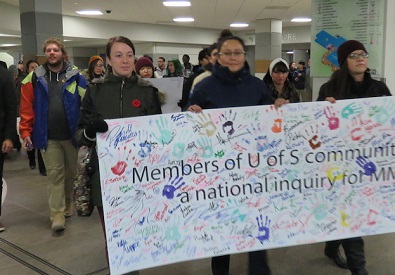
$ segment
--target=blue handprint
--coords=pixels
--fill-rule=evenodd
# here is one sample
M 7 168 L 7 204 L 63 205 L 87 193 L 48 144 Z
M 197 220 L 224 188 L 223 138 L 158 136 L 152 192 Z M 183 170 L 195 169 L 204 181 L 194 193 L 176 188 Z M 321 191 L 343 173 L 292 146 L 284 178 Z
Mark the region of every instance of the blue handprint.
M 169 179 L 168 184 L 165 185 L 162 192 L 162 196 L 166 197 L 168 199 L 173 199 L 174 197 L 174 193 L 183 186 L 185 185 L 185 182 L 183 182 L 183 177 L 179 178 L 180 177 L 177 177 L 172 181 L 171 182 L 172 178 Z M 178 194 L 177 197 L 178 197 L 182 194 Z
M 270 232 L 269 228 L 271 221 L 267 215 L 266 218 L 265 223 L 263 222 L 263 218 L 262 214 L 258 217 L 256 217 L 256 219 L 258 226 L 258 234 L 256 237 L 261 243 L 262 245 L 263 243 L 263 242 L 268 240 L 270 236 Z
M 138 153 L 141 158 L 143 158 L 147 156 L 151 153 L 152 147 L 152 145 L 148 142 L 146 141 L 139 143 L 140 149 Z
M 370 176 L 377 171 L 376 165 L 372 162 L 365 158 L 361 156 L 360 155 L 357 159 L 356 163 L 364 170 L 359 172 L 361 172 L 365 175 Z

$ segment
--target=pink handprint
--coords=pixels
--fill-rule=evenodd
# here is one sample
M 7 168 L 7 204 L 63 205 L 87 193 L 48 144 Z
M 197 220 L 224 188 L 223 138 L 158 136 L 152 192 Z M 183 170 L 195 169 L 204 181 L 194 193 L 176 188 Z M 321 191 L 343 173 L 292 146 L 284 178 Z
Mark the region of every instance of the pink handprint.
M 330 130 L 334 130 L 338 128 L 339 126 L 339 119 L 340 118 L 336 117 L 336 113 L 334 110 L 333 106 L 327 106 L 324 110 L 324 112 L 328 120 L 328 125 Z

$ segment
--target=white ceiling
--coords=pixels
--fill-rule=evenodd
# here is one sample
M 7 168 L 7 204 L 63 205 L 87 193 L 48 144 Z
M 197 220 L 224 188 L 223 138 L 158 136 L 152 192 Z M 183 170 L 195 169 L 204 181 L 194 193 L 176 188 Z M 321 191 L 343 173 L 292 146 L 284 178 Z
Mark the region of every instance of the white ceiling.
M 95 9 L 103 11 L 104 15 L 98 18 L 103 19 L 146 23 L 177 25 L 215 29 L 222 29 L 229 28 L 230 23 L 238 21 L 246 22 L 250 24 L 250 29 L 253 29 L 255 20 L 260 19 L 273 18 L 283 20 L 283 27 L 296 26 L 289 21 L 294 17 L 311 17 L 311 0 L 191 0 L 191 7 L 172 8 L 166 7 L 162 4 L 162 0 L 62 0 L 63 15 L 78 16 L 75 12 L 76 10 Z M 175 17 L 183 17 L 190 16 L 195 17 L 195 21 L 191 23 L 175 23 L 171 20 Z M 0 0 L 2 2 L 19 7 L 19 0 Z M 109 14 L 105 12 L 107 10 L 112 11 Z
M 193 28 L 204 28 L 220 30 L 228 28 L 232 22 L 246 22 L 251 25 L 245 29 L 254 30 L 256 20 L 272 18 L 281 19 L 284 27 L 301 26 L 310 25 L 310 23 L 292 23 L 291 19 L 295 17 L 311 17 L 311 0 L 191 0 L 191 7 L 184 7 L 180 8 L 172 7 L 166 7 L 162 4 L 162 0 L 62 0 L 62 14 L 70 16 L 87 17 L 105 20 L 110 20 L 143 23 L 158 24 L 176 26 L 189 26 Z M 103 11 L 103 16 L 82 16 L 75 13 L 78 10 L 85 10 L 87 9 L 95 9 Z M 171 20 L 175 17 L 184 17 L 189 16 L 194 17 L 195 21 L 190 23 L 176 23 Z M 0 5 L 4 3 L 15 6 L 19 6 L 19 0 L 0 0 Z M 105 11 L 111 11 L 109 14 Z

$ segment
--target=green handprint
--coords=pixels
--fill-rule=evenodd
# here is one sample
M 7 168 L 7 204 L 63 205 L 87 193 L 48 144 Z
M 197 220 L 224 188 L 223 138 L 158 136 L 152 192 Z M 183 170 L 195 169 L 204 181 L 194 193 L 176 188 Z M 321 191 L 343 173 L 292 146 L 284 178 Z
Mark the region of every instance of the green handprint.
M 199 147 L 201 148 L 203 153 L 202 152 L 202 157 L 204 158 L 208 158 L 212 157 L 214 153 L 213 150 L 212 143 L 210 139 L 206 137 L 203 137 L 199 139 L 198 142 Z
M 154 137 L 160 142 L 162 142 L 163 145 L 171 143 L 174 137 L 175 133 L 169 128 L 168 121 L 166 120 L 162 117 L 160 117 L 160 121 L 158 120 L 156 120 L 156 124 L 160 132 L 160 136 L 158 138 L 154 133 Z

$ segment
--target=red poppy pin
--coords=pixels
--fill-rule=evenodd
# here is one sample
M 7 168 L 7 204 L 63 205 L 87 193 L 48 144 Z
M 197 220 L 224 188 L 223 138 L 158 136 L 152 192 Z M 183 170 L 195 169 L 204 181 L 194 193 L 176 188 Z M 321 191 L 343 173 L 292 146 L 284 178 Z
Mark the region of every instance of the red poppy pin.
M 137 99 L 136 99 L 132 101 L 132 106 L 136 108 L 139 108 L 141 106 L 141 102 Z

